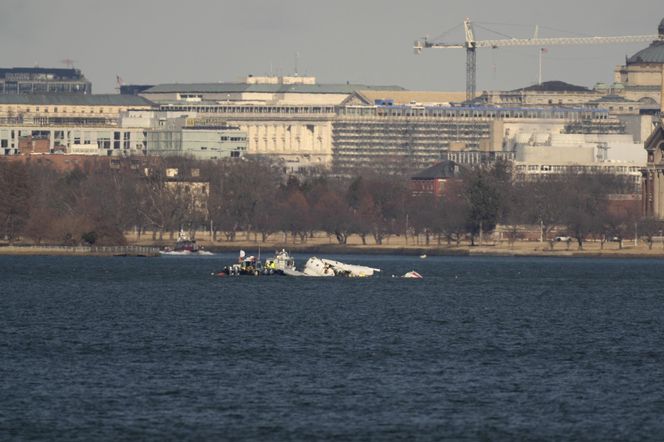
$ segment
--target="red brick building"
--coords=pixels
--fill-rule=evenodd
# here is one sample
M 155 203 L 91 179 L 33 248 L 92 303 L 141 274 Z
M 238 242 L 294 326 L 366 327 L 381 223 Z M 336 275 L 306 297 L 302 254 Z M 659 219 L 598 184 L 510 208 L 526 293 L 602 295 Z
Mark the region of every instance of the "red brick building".
M 461 183 L 461 178 L 462 170 L 461 166 L 453 161 L 442 161 L 434 165 L 417 173 L 410 178 L 409 186 L 413 195 L 416 195 L 428 193 L 438 197 L 442 196 L 451 189 L 458 187 Z

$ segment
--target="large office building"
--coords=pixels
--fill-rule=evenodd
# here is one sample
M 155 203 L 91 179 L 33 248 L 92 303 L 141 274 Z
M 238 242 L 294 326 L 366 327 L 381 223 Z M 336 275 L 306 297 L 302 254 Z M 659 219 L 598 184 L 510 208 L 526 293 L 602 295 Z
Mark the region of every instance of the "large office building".
M 130 110 L 152 110 L 153 104 L 138 96 L 104 95 L 79 95 L 71 94 L 49 95 L 0 95 L 0 155 L 13 155 L 21 153 L 75 153 L 114 156 L 130 153 L 145 154 L 144 129 L 138 125 L 130 125 L 123 127 L 121 123 L 121 115 Z
M 332 162 L 332 125 L 337 115 L 337 109 L 357 100 L 367 105 L 368 101 L 357 93 L 364 91 L 375 91 L 388 96 L 394 91 L 405 91 L 401 86 L 373 86 L 353 84 L 319 84 L 314 77 L 287 76 L 283 77 L 260 77 L 248 76 L 243 82 L 225 83 L 169 84 L 155 86 L 139 94 L 154 102 L 160 111 L 172 117 L 182 116 L 197 117 L 216 117 L 239 129 L 246 134 L 247 142 L 246 154 L 267 156 L 281 161 L 288 172 L 306 173 L 329 168 Z
M 318 84 L 313 77 L 250 77 L 239 83 L 210 83 L 157 85 L 144 90 L 138 95 L 0 95 L 0 154 L 50 151 L 94 155 L 181 154 L 204 158 L 249 155 L 267 156 L 280 161 L 288 173 L 307 174 L 327 169 L 342 176 L 356 173 L 361 169 L 382 167 L 388 170 L 415 171 L 445 159 L 464 164 L 507 159 L 540 164 L 548 158 L 560 164 L 593 161 L 626 161 L 618 153 L 638 163 L 643 150 L 638 144 L 650 134 L 652 115 L 642 112 L 645 105 L 605 91 L 591 90 L 556 82 L 500 94 L 486 94 L 471 106 L 462 104 L 464 93 L 408 91 L 398 86 L 372 86 L 353 84 Z M 207 121 L 207 126 L 187 123 Z
M 516 136 L 559 133 L 625 134 L 628 126 L 618 119 L 605 106 L 593 105 L 569 107 L 576 101 L 544 106 L 530 106 L 526 104 L 504 106 L 488 104 L 469 107 L 459 105 L 464 93 L 409 91 L 397 86 L 335 85 L 319 85 L 310 77 L 248 77 L 244 83 L 219 83 L 159 85 L 144 91 L 141 95 L 155 102 L 160 111 L 169 115 L 194 117 L 213 116 L 241 129 L 247 136 L 247 154 L 268 156 L 281 160 L 289 172 L 304 173 L 325 169 L 341 174 L 347 174 L 362 168 L 384 166 L 388 168 L 417 169 L 445 159 L 465 163 L 476 163 L 501 158 L 514 159 Z M 580 93 L 586 103 L 603 95 L 583 89 Z
M 91 82 L 87 80 L 80 70 L 71 68 L 67 69 L 31 67 L 16 67 L 12 68 L 0 68 L 0 94 L 92 94 L 92 86 Z

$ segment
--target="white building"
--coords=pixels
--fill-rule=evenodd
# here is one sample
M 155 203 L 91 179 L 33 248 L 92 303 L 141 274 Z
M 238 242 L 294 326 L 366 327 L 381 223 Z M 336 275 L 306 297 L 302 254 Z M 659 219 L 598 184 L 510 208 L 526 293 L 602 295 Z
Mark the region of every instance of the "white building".
M 211 117 L 203 118 L 181 117 L 164 121 L 160 121 L 160 125 L 147 131 L 147 138 L 146 142 L 148 155 L 163 156 L 186 156 L 198 159 L 219 159 L 233 157 L 237 158 L 242 156 L 247 146 L 247 137 L 245 132 L 241 131 L 239 127 L 229 125 L 223 120 Z

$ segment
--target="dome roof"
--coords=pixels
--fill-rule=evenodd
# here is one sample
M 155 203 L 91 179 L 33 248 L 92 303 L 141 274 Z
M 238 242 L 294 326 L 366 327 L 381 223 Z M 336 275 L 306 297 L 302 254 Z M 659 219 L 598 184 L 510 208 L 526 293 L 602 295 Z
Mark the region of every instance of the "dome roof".
M 664 64 L 664 41 L 659 40 L 653 42 L 650 46 L 638 52 L 627 60 L 627 64 L 650 63 L 657 63 Z
M 638 52 L 627 60 L 627 64 L 650 63 L 659 63 L 664 64 L 664 20 L 663 18 L 658 27 L 658 32 L 660 39 L 652 42 L 650 46 Z

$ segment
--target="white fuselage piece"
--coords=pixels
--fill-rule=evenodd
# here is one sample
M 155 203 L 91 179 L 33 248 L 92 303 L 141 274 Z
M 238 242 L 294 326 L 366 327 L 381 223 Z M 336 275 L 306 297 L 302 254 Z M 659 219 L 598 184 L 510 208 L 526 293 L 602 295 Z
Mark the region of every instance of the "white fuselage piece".
M 379 272 L 381 270 L 365 266 L 348 264 L 333 260 L 325 259 L 321 259 L 316 257 L 312 257 L 306 262 L 303 272 L 306 276 L 322 277 L 331 276 L 364 277 L 373 276 L 375 272 Z

